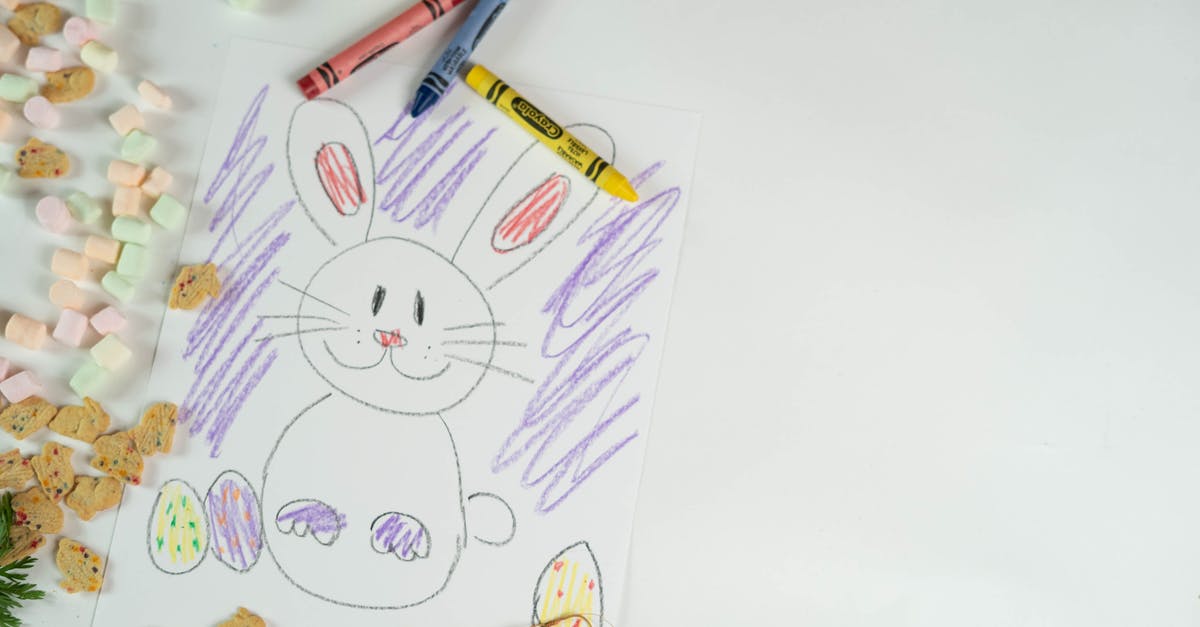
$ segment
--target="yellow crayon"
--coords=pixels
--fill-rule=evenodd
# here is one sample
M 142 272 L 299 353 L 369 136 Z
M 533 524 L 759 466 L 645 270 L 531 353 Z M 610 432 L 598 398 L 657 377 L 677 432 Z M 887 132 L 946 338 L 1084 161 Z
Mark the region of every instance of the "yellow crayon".
M 627 179 L 613 167 L 502 80 L 481 65 L 475 65 L 468 73 L 465 80 L 470 87 L 506 114 L 528 132 L 542 142 L 607 193 L 627 201 L 637 201 L 638 195 Z

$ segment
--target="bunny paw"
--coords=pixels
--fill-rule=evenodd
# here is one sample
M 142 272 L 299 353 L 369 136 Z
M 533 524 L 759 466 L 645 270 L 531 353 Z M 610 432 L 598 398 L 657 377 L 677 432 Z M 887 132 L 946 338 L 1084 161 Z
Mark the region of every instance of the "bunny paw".
M 346 518 L 332 507 L 318 500 L 303 499 L 290 502 L 281 507 L 276 516 L 276 526 L 283 534 L 293 534 L 301 538 L 310 534 L 318 543 L 328 546 L 336 541 L 342 529 L 346 528 Z
M 427 530 L 421 522 L 412 516 L 395 512 L 388 512 L 377 517 L 371 527 L 371 541 L 373 549 L 380 554 L 393 553 L 399 560 L 406 561 L 428 557 L 430 548 L 430 538 Z

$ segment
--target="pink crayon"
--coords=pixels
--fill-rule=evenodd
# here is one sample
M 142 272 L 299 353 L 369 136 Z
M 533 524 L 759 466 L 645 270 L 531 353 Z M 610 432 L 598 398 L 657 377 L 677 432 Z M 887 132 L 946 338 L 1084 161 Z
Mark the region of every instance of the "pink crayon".
M 296 82 L 306 98 L 310 100 L 320 95 L 395 45 L 403 41 L 466 0 L 422 0 L 396 17 L 313 70 Z

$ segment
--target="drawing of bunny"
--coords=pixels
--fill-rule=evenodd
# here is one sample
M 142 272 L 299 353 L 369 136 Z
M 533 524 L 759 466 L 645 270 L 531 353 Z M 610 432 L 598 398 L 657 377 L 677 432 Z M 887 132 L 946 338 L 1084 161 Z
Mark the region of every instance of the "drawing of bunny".
M 301 294 L 296 313 L 296 336 L 302 356 L 330 389 L 313 391 L 314 400 L 284 430 L 267 460 L 259 503 L 266 549 L 288 581 L 311 595 L 342 605 L 392 610 L 424 603 L 445 589 L 470 541 L 501 546 L 513 538 L 517 526 L 511 508 L 495 494 L 465 493 L 454 437 L 443 416 L 474 392 L 486 374 L 521 377 L 494 364 L 498 346 L 518 345 L 498 339 L 498 322 L 487 297 L 488 291 L 537 256 L 595 200 L 597 191 L 576 173 L 558 174 L 540 186 L 560 195 L 558 204 L 513 226 L 514 201 L 528 197 L 533 182 L 506 175 L 483 203 L 455 250 L 444 253 L 409 238 L 370 236 L 375 207 L 374 157 L 365 127 L 352 107 L 320 98 L 297 106 L 287 135 L 289 169 L 297 198 L 333 251 L 304 286 L 290 286 Z M 520 242 L 499 248 L 496 243 L 502 235 Z M 582 191 L 565 206 L 573 182 Z M 354 455 L 333 453 L 349 446 Z

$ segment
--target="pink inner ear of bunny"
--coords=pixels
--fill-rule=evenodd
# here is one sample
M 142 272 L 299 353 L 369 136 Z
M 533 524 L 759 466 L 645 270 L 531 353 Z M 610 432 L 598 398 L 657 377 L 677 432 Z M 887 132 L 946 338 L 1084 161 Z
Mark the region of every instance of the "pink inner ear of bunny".
M 497 224 L 493 232 L 492 247 L 495 252 L 503 254 L 527 245 L 543 233 L 552 222 L 569 195 L 569 181 L 564 175 L 554 174 L 514 205 Z
M 342 215 L 353 215 L 367 200 L 366 192 L 360 178 L 357 166 L 349 149 L 339 141 L 322 145 L 315 158 L 315 163 L 319 178 L 326 194 L 335 209 Z

